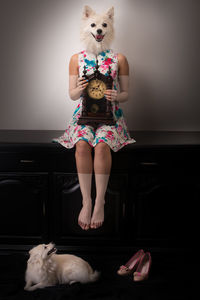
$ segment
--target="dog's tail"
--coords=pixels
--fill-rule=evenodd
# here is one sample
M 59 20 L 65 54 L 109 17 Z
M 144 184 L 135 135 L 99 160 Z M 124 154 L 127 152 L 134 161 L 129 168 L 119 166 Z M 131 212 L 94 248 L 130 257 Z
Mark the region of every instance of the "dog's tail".
M 94 272 L 90 274 L 90 281 L 93 282 L 97 281 L 99 278 L 101 274 L 101 273 L 97 271 L 92 271 Z

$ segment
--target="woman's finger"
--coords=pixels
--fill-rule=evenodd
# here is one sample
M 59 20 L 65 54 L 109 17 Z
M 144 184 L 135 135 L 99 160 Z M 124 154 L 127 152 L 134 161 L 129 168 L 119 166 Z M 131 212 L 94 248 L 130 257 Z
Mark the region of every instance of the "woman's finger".
M 106 90 L 105 93 L 106 98 L 110 101 L 116 101 L 117 95 L 117 91 L 115 90 Z
M 88 80 L 84 79 L 78 79 L 77 86 L 81 87 L 85 84 L 88 83 Z
M 86 83 L 82 85 L 81 88 L 84 89 L 87 87 L 88 83 Z
M 110 95 L 112 92 L 112 90 L 106 90 L 105 93 L 106 94 Z

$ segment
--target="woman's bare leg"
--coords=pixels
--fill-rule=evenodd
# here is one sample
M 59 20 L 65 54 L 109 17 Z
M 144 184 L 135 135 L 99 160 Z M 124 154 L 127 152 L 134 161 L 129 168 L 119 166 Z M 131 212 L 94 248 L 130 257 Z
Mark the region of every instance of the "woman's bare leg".
M 102 226 L 104 219 L 104 213 L 105 195 L 107 188 L 111 168 L 112 160 L 110 148 L 106 143 L 101 143 L 96 144 L 98 145 L 95 147 L 94 166 L 95 177 L 96 187 L 96 195 L 95 204 L 90 227 L 94 229 L 98 228 L 98 227 Z
M 80 225 L 83 230 L 87 230 L 90 228 L 91 216 L 92 205 L 91 194 L 91 184 L 93 167 L 93 163 L 91 150 L 92 150 L 91 146 L 86 142 L 81 140 L 82 141 L 77 142 L 75 156 L 78 175 L 81 193 L 82 195 L 82 208 L 80 212 L 78 220 L 78 224 Z

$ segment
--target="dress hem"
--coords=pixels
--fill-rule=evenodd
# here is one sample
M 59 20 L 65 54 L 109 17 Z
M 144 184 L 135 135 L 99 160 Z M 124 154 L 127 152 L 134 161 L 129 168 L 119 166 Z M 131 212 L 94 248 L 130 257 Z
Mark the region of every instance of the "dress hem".
M 117 152 L 125 146 L 129 144 L 135 143 L 137 141 L 133 139 L 128 140 L 122 144 L 123 143 L 119 144 L 118 143 L 118 148 L 116 149 L 110 145 L 109 144 L 107 141 L 103 141 L 93 144 L 89 141 L 88 142 L 85 138 L 81 137 L 79 139 L 75 140 L 75 143 L 74 141 L 73 145 L 68 146 L 67 147 L 65 142 L 59 139 L 53 139 L 53 142 L 59 143 L 60 144 L 65 147 L 65 148 L 70 149 L 74 148 L 77 142 L 82 140 L 87 142 L 90 146 L 94 148 L 97 144 L 103 142 L 107 144 L 113 152 Z

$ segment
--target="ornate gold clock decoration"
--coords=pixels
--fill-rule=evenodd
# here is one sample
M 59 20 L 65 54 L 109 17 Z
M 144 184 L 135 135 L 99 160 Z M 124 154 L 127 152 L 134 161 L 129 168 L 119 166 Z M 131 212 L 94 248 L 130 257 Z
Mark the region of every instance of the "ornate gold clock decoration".
M 88 84 L 87 88 L 83 92 L 82 113 L 78 121 L 78 125 L 90 125 L 96 128 L 101 124 L 114 125 L 115 121 L 113 117 L 111 106 L 111 102 L 107 100 L 104 94 L 107 89 L 112 89 L 113 79 L 112 80 L 110 65 L 109 68 L 108 74 L 107 76 L 103 74 L 98 70 L 99 66 L 97 61 L 94 73 L 88 76 L 87 75 L 87 71 L 85 65 L 83 70 L 84 75 L 83 77 L 88 80 Z

